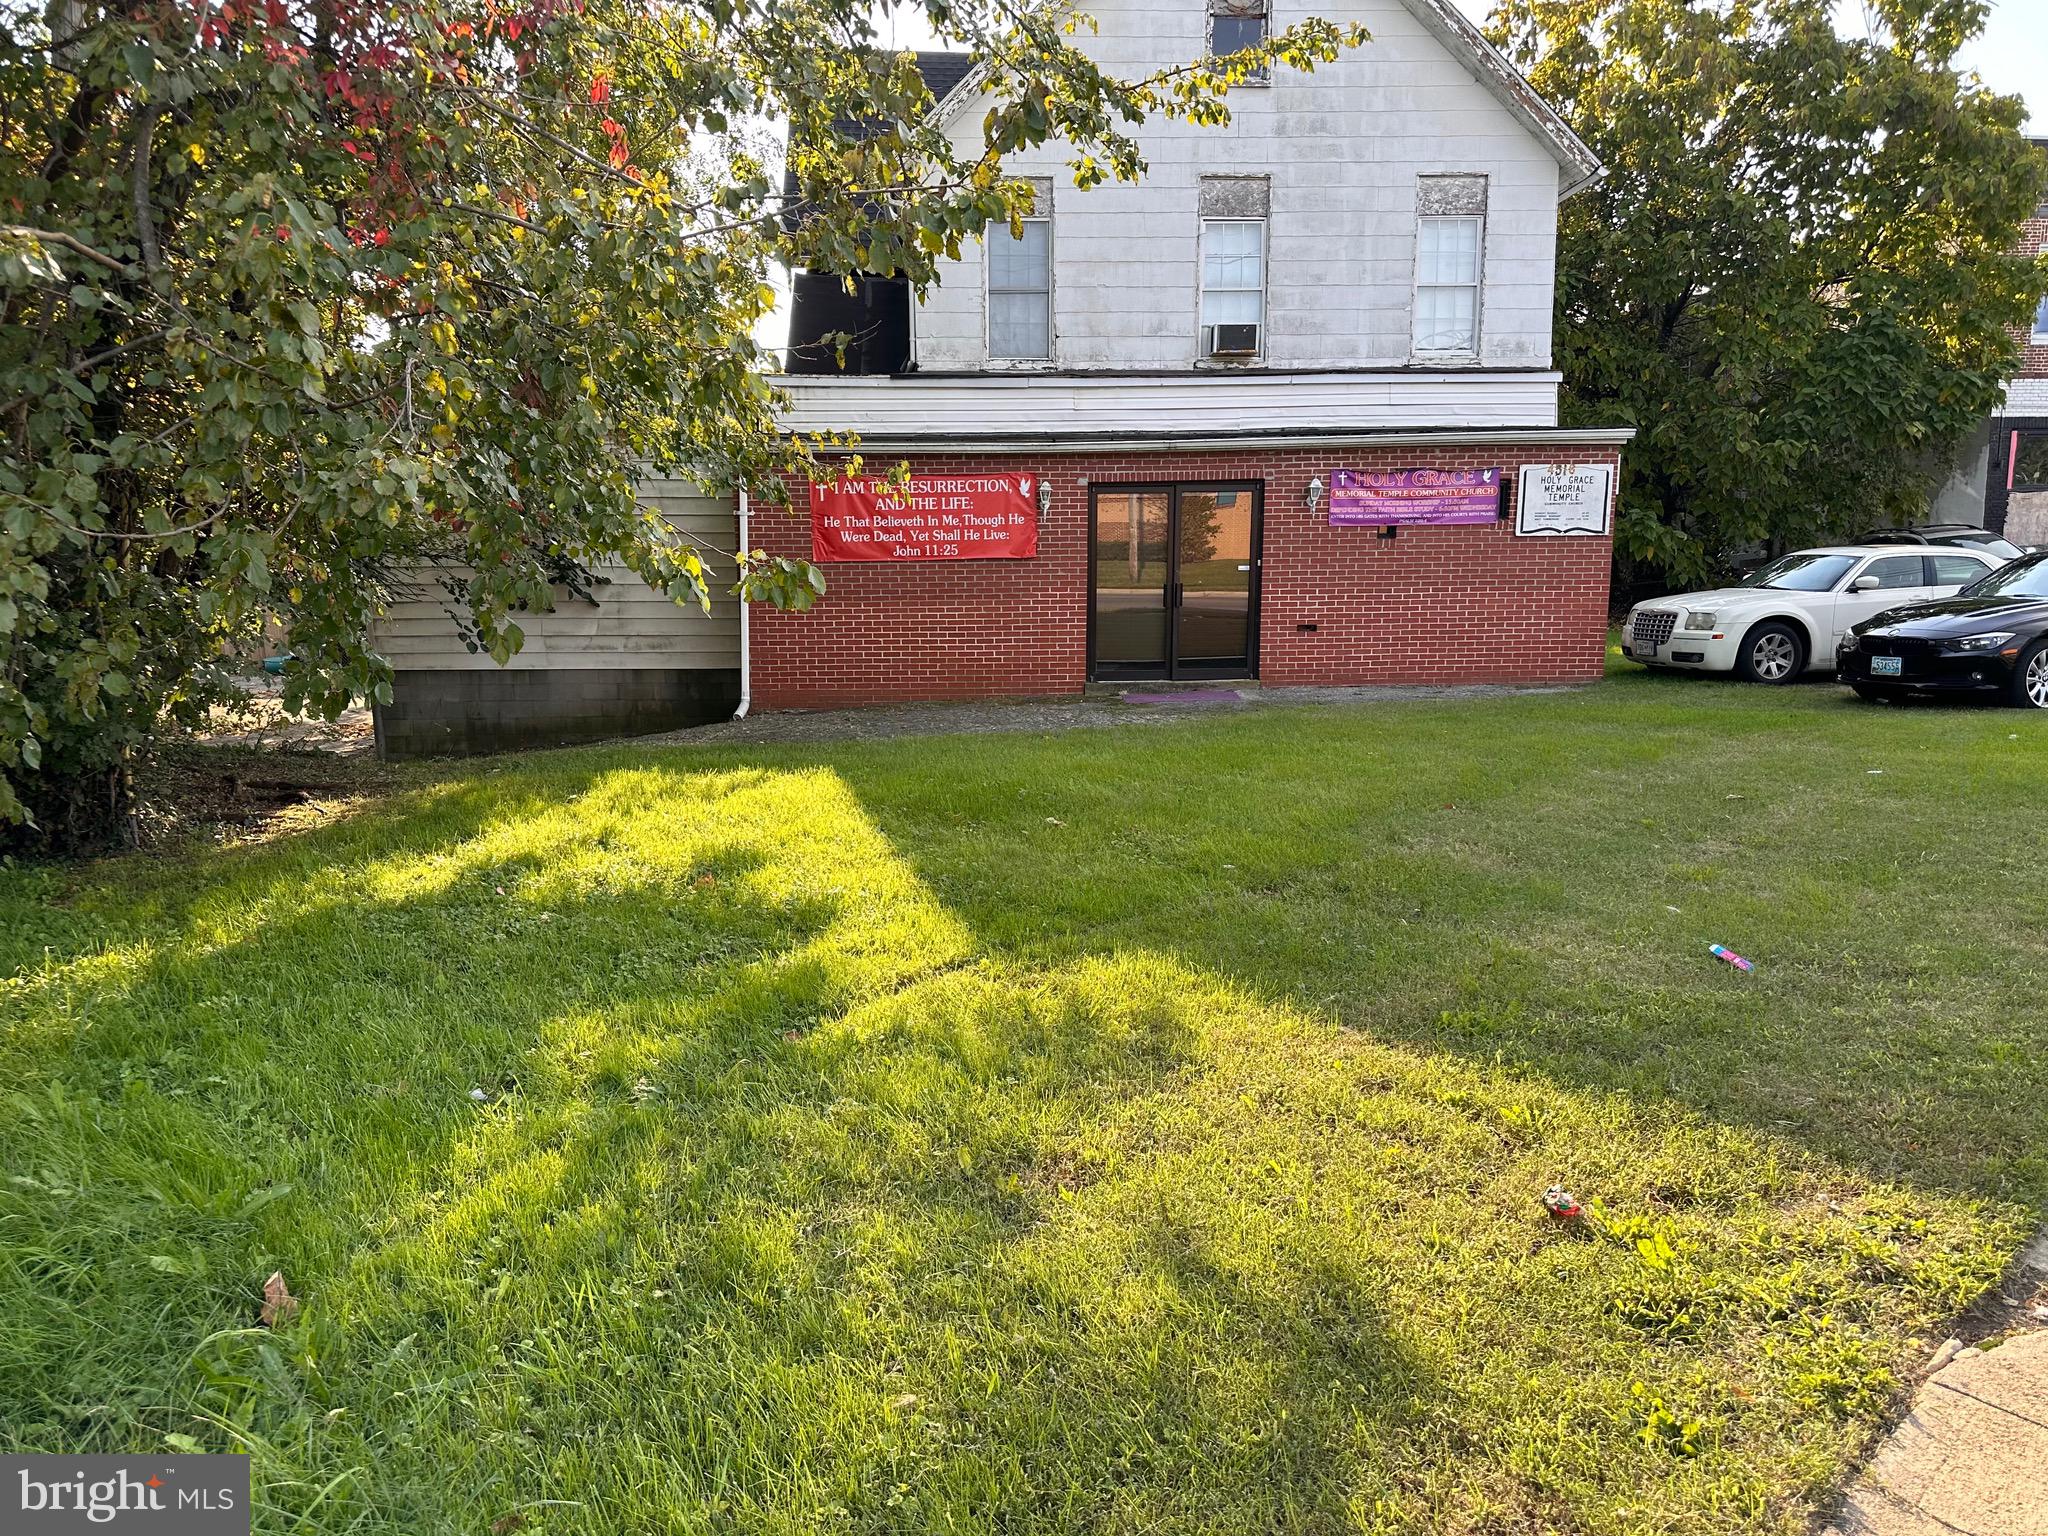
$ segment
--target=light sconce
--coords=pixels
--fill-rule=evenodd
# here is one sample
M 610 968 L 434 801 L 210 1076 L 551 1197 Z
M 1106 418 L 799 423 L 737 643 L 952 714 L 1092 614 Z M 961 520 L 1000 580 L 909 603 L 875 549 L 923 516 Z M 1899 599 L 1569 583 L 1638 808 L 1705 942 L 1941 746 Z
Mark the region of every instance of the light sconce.
M 1053 489 L 1049 479 L 1041 476 L 1037 488 L 1037 505 L 1042 516 L 1050 513 L 1053 496 Z
M 1307 484 L 1305 494 L 1306 506 L 1311 513 L 1315 512 L 1321 503 L 1325 493 L 1325 484 L 1320 476 L 1313 476 Z

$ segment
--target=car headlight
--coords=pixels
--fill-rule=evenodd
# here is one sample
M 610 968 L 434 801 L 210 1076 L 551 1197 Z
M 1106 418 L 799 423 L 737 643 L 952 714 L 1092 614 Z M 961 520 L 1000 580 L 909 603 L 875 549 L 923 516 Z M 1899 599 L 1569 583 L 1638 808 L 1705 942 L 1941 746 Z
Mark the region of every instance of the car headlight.
M 1684 627 L 1690 631 L 1710 632 L 1715 628 L 1717 616 L 1715 611 L 1695 611 L 1686 613 Z
M 1838 650 L 1842 653 L 1853 653 L 1860 648 L 1862 637 L 1852 630 L 1845 633 L 1838 645 Z
M 1997 650 L 2013 638 L 2013 632 L 1993 632 L 1955 638 L 1945 642 L 1945 649 L 1964 652 L 1988 652 Z

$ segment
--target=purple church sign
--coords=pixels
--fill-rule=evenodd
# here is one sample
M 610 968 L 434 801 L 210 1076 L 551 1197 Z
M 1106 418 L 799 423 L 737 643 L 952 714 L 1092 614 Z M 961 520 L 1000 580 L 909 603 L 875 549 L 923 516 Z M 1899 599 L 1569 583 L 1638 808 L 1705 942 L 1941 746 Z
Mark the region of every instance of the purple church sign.
M 1330 526 L 1459 525 L 1495 523 L 1499 515 L 1501 475 L 1500 469 L 1470 470 L 1336 471 L 1332 474 L 1328 519 Z

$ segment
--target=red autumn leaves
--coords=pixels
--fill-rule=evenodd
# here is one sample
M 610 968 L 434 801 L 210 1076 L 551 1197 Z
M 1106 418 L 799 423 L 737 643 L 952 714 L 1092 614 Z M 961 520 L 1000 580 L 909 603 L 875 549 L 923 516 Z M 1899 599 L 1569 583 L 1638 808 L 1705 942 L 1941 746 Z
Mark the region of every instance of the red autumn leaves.
M 614 168 L 637 180 L 639 176 L 637 169 L 632 166 L 624 128 L 608 113 L 599 125 L 609 141 L 608 160 Z M 603 106 L 611 100 L 612 88 L 608 76 L 600 70 L 592 79 L 588 94 L 589 103 L 594 106 Z
M 353 244 L 385 246 L 394 226 L 433 205 L 432 185 L 449 169 L 436 152 L 443 146 L 422 108 L 420 90 L 489 91 L 487 60 L 495 46 L 511 43 L 517 72 L 525 76 L 535 68 L 543 32 L 566 15 L 583 10 L 583 0 L 484 0 L 484 14 L 472 20 L 446 20 L 409 4 L 386 8 L 368 0 L 333 0 L 327 14 L 328 46 L 318 59 L 307 51 L 300 17 L 287 0 L 195 0 L 201 45 L 230 52 L 246 47 L 293 68 L 325 104 L 328 121 L 342 131 L 330 142 L 368 174 L 343 206 L 343 223 Z M 599 68 L 589 79 L 585 95 L 603 138 L 602 159 L 617 174 L 639 182 L 626 127 L 607 110 L 614 88 L 607 72 Z

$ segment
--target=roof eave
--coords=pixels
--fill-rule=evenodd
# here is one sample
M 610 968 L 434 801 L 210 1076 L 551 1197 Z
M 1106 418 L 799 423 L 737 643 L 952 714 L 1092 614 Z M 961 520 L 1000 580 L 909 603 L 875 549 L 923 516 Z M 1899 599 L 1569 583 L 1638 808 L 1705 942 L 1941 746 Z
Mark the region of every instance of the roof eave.
M 1560 166 L 1558 198 L 1561 202 L 1605 176 L 1605 168 L 1598 156 L 1485 35 L 1449 0 L 1401 0 L 1412 15 L 1456 53 L 1462 51 L 1474 67 L 1475 78 L 1551 149 Z

